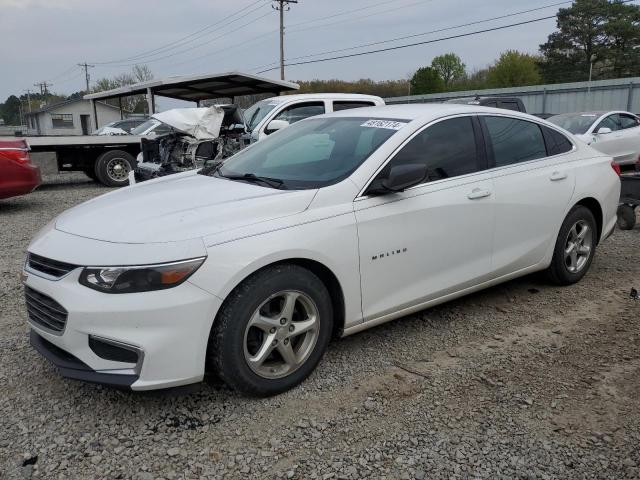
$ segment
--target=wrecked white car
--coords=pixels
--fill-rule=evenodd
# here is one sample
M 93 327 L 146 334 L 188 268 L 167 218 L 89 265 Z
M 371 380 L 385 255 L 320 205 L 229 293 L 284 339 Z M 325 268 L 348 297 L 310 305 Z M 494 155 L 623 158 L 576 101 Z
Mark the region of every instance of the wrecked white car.
M 170 110 L 152 115 L 154 119 L 172 128 L 172 132 L 153 138 L 141 138 L 141 152 L 135 172 L 135 181 L 141 181 L 203 167 L 207 164 L 219 161 L 238 152 L 249 143 L 245 122 L 240 109 L 234 105 L 218 105 L 204 108 L 184 108 Z

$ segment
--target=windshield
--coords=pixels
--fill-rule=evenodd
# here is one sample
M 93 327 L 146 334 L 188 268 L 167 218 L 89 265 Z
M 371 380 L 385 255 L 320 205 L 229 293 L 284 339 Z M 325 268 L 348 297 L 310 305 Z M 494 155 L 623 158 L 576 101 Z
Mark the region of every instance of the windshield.
M 263 140 L 227 159 L 217 170 L 213 170 L 212 175 L 240 180 L 266 183 L 265 178 L 273 188 L 293 189 L 305 189 L 318 188 L 336 183 L 346 178 L 360 166 L 365 160 L 407 122 L 403 120 L 386 120 L 346 117 L 315 118 L 302 121 Z
M 277 105 L 279 104 L 272 99 L 267 99 L 256 103 L 247 109 L 244 113 L 244 117 L 247 123 L 249 131 L 252 131 L 268 113 L 274 109 Z
M 120 121 L 114 121 L 104 125 L 98 129 L 93 132 L 94 135 L 100 134 L 104 132 L 107 128 L 112 128 Z
M 547 121 L 555 124 L 574 134 L 585 134 L 600 115 L 598 114 L 592 113 L 574 114 L 562 114 L 549 117 Z
M 143 135 L 147 133 L 147 131 L 161 124 L 159 120 L 154 119 L 150 119 L 131 130 L 131 135 Z

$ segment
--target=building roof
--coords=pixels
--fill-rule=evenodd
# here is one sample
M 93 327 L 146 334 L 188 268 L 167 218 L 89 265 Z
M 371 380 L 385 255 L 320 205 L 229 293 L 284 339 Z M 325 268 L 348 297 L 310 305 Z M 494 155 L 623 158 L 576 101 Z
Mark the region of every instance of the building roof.
M 30 111 L 25 113 L 25 116 L 31 115 L 48 112 L 64 106 L 79 102 L 85 102 L 86 100 L 79 98 L 73 98 L 75 99 L 70 99 L 59 102 L 53 104 L 47 105 L 38 109 Z M 118 107 L 108 104 L 104 102 L 98 102 L 101 104 L 108 107 L 118 110 Z
M 188 101 L 197 101 L 225 97 L 232 97 L 246 95 L 266 93 L 277 94 L 283 91 L 296 90 L 300 87 L 294 83 L 271 79 L 255 75 L 232 71 L 232 72 L 213 74 L 186 76 L 175 76 L 133 84 L 106 91 L 85 95 L 85 99 L 102 100 L 140 94 L 146 94 L 148 88 L 155 95 Z

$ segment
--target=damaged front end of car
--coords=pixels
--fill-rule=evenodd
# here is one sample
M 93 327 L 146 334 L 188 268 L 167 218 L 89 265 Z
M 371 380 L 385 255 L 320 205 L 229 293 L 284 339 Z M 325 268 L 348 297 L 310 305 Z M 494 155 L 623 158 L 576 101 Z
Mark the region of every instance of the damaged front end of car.
M 241 150 L 249 143 L 246 126 L 241 110 L 236 105 L 218 105 L 204 108 L 175 109 L 153 115 L 154 118 L 172 127 L 173 132 L 154 138 L 141 138 L 141 154 L 135 170 L 135 178 L 137 182 L 200 168 L 229 157 Z

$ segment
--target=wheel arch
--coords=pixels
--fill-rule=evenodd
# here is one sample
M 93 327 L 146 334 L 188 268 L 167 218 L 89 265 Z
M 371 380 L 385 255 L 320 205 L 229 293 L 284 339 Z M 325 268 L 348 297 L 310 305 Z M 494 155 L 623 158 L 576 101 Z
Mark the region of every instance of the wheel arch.
M 326 264 L 314 259 L 302 257 L 291 257 L 274 261 L 260 266 L 247 273 L 229 289 L 227 294 L 223 300 L 223 305 L 234 291 L 237 288 L 250 277 L 262 271 L 275 265 L 291 264 L 299 266 L 308 270 L 317 276 L 323 283 L 327 289 L 331 298 L 332 303 L 334 320 L 333 333 L 334 338 L 340 336 L 344 328 L 346 315 L 345 298 L 343 288 L 336 274 Z M 213 321 L 214 325 L 220 311 L 222 310 L 222 305 Z
M 599 243 L 601 239 L 602 235 L 604 216 L 602 207 L 599 201 L 592 197 L 586 197 L 578 201 L 574 206 L 580 205 L 590 210 L 594 217 L 596 221 L 597 237 L 597 243 Z

